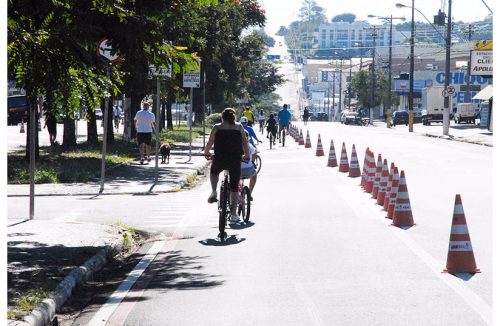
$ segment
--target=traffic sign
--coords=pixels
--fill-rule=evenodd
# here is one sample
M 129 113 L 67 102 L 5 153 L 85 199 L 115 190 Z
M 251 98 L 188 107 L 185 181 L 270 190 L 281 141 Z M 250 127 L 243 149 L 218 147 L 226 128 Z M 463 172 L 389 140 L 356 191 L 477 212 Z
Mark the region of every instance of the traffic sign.
M 111 62 L 111 63 L 115 63 L 119 61 L 121 58 L 118 54 L 113 51 L 108 39 L 104 38 L 102 39 L 101 39 L 97 48 L 97 54 L 105 58 Z
M 183 76 L 183 87 L 188 88 L 199 88 L 200 86 L 200 72 L 192 72 L 188 73 L 184 73 Z
M 158 77 L 171 77 L 172 75 L 172 68 L 170 64 L 168 67 L 157 67 L 153 65 L 150 65 L 149 68 L 149 73 L 151 76 Z
M 445 97 L 449 96 L 447 89 L 443 89 L 442 92 L 442 96 Z
M 447 91 L 449 95 L 453 95 L 455 92 L 455 87 L 453 86 L 448 86 L 447 89 Z

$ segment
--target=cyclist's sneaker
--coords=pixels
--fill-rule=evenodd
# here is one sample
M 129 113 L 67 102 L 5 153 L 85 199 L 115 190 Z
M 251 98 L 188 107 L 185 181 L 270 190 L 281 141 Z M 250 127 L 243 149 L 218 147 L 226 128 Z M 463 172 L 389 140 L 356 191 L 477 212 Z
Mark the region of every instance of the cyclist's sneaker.
M 239 223 L 240 221 L 240 219 L 238 215 L 236 214 L 231 214 L 230 217 L 230 222 L 235 223 Z
M 208 199 L 208 203 L 212 203 L 217 202 L 217 192 L 215 191 L 213 192 L 212 192 Z

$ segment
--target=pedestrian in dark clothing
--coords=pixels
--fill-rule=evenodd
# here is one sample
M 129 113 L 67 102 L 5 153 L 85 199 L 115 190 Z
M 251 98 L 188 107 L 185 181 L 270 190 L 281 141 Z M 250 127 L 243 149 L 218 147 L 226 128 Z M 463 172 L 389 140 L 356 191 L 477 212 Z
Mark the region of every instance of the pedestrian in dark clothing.
M 51 112 L 47 112 L 45 116 L 45 124 L 44 129 L 46 126 L 49 134 L 49 138 L 51 146 L 55 145 L 57 134 L 57 119 L 55 115 Z

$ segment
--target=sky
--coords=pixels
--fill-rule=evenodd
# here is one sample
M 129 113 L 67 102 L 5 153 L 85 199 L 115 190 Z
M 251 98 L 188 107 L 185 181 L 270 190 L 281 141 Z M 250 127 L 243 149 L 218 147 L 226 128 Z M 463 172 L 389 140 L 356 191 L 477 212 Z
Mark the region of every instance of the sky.
M 411 0 L 315 0 L 318 5 L 326 9 L 326 15 L 328 20 L 339 14 L 347 13 L 351 13 L 355 15 L 357 20 L 366 20 L 370 23 L 375 24 L 380 24 L 379 20 L 366 18 L 370 14 L 380 16 L 386 16 L 391 14 L 395 17 L 405 17 L 407 21 L 411 21 L 411 9 L 407 8 L 396 8 L 395 4 L 399 2 L 411 7 Z M 280 26 L 284 26 L 288 27 L 291 22 L 297 20 L 300 7 L 302 6 L 303 0 L 258 0 L 262 7 L 266 10 L 267 24 L 265 30 L 271 37 L 277 32 Z M 481 0 L 452 0 L 452 15 L 453 21 L 457 21 L 470 22 L 484 19 L 490 12 Z M 433 18 L 441 7 L 441 0 L 415 0 L 415 8 L 419 9 L 431 22 Z M 494 13 L 495 11 L 494 0 L 483 0 Z M 425 22 L 425 19 L 415 10 L 415 20 Z M 445 10 L 447 14 L 447 0 L 445 0 Z

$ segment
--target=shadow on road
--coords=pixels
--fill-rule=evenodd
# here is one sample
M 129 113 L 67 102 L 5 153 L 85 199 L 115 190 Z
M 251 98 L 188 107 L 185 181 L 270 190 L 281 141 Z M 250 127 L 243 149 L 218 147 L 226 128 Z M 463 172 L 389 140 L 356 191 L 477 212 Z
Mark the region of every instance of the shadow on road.
M 200 244 L 207 246 L 221 246 L 234 245 L 242 242 L 246 240 L 246 238 L 238 238 L 237 235 L 231 235 L 223 242 L 222 242 L 218 239 L 208 239 L 199 241 Z

